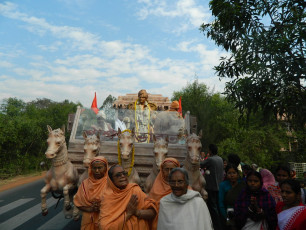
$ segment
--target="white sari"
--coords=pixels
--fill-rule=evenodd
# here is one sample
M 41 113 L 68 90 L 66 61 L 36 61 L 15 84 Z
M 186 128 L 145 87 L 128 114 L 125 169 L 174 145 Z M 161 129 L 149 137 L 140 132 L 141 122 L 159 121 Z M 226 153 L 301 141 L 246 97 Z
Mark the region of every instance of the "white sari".
M 249 217 L 246 222 L 246 223 L 242 229 L 243 230 L 267 230 L 268 228 L 268 227 L 265 221 L 263 220 L 258 221 L 256 222 L 252 220 Z
M 290 229 L 292 225 L 295 221 L 296 219 L 301 213 L 305 207 L 306 206 L 297 206 L 290 208 L 283 211 L 278 214 L 278 226 L 280 230 L 283 230 Z

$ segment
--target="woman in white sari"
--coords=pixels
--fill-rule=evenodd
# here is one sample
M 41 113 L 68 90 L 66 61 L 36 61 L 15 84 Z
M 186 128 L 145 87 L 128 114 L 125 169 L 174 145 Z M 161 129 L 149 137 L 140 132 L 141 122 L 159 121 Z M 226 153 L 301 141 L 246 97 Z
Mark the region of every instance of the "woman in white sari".
M 306 223 L 306 208 L 301 202 L 301 195 L 300 182 L 293 180 L 286 180 L 281 183 L 280 187 L 281 189 L 281 193 L 283 201 L 278 203 L 276 207 L 276 211 L 278 215 L 278 230 L 300 230 L 305 229 Z

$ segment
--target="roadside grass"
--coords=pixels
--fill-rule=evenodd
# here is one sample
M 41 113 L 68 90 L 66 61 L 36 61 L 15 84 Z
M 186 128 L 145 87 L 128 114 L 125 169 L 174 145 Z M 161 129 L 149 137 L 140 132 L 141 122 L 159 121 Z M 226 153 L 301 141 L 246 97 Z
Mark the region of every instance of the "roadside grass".
M 7 175 L 5 175 L 6 179 L 2 179 L 3 177 L 3 175 L 0 175 L 1 178 L 0 183 L 0 187 L 8 184 L 13 183 L 24 180 L 25 178 L 29 178 L 38 176 L 42 175 L 44 171 L 42 170 L 40 171 L 33 171 L 26 173 L 22 175 L 18 175 L 12 176 L 7 177 Z

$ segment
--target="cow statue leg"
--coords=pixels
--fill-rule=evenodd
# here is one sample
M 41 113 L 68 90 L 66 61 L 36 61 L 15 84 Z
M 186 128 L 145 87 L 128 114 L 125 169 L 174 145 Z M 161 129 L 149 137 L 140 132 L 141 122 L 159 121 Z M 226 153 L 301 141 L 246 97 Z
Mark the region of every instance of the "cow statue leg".
M 42 215 L 45 216 L 48 214 L 48 210 L 46 202 L 46 196 L 49 191 L 50 193 L 51 188 L 50 184 L 46 184 L 41 190 L 41 203 Z
M 69 190 L 75 187 L 75 185 L 73 184 L 68 184 L 63 187 L 64 203 L 64 207 L 67 211 L 71 209 L 71 206 L 69 194 Z
M 77 206 L 74 204 L 73 211 L 73 217 L 74 221 L 78 221 L 80 217 L 80 212 Z

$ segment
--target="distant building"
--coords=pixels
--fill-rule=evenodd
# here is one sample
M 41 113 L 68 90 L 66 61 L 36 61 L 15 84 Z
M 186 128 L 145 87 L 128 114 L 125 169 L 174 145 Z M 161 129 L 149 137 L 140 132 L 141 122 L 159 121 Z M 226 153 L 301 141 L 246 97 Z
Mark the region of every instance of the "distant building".
M 160 94 L 148 94 L 148 101 L 157 105 L 158 109 L 156 110 L 167 110 L 170 108 L 171 102 L 168 97 L 164 97 Z M 134 103 L 138 98 L 138 94 L 137 93 L 135 94 L 127 94 L 123 96 L 118 96 L 118 98 L 113 104 L 114 108 L 121 108 L 126 109 L 130 103 Z

